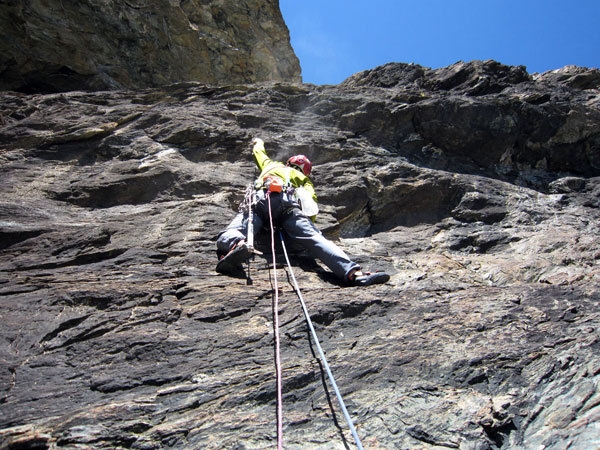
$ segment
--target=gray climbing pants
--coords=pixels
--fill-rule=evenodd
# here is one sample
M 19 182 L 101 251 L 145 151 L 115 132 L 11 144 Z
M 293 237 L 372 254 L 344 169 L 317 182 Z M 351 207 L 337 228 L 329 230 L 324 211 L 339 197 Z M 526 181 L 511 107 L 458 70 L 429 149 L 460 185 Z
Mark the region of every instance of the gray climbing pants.
M 325 238 L 308 217 L 304 215 L 298 205 L 288 193 L 269 193 L 273 221 L 274 225 L 282 229 L 293 242 L 306 250 L 312 257 L 320 260 L 339 278 L 346 281 L 351 271 L 360 269 L 359 265 L 351 260 L 341 248 L 331 241 Z M 239 240 L 246 238 L 248 219 L 248 213 L 244 212 L 237 215 L 224 231 L 219 234 L 217 241 L 217 250 L 225 255 Z M 256 234 L 265 226 L 269 226 L 269 205 L 265 191 L 259 190 L 256 195 L 257 199 L 253 216 L 253 229 Z

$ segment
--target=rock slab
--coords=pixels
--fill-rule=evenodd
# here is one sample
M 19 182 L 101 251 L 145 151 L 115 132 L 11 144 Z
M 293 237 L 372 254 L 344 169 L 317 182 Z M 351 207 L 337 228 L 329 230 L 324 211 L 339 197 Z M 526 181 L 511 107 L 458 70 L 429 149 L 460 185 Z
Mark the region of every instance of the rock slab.
M 384 269 L 393 274 L 388 284 L 361 289 L 336 285 L 325 268 L 300 253 L 292 253 L 292 265 L 322 345 L 365 448 L 586 449 L 599 447 L 600 315 L 600 225 L 599 79 L 597 71 L 574 68 L 533 76 L 521 69 L 489 61 L 461 63 L 439 70 L 395 63 L 358 74 L 338 86 L 321 87 L 290 83 L 239 84 L 223 86 L 187 83 L 152 89 L 34 95 L 5 92 L 0 95 L 0 432 L 0 448 L 260 449 L 276 446 L 272 299 L 274 290 L 268 259 L 258 256 L 250 268 L 254 284 L 215 273 L 215 236 L 229 222 L 255 173 L 249 152 L 251 137 L 262 136 L 271 155 L 279 160 L 301 152 L 312 158 L 321 211 L 316 224 L 367 269 Z M 354 444 L 310 340 L 303 315 L 285 268 L 279 269 L 285 448 L 352 448 Z

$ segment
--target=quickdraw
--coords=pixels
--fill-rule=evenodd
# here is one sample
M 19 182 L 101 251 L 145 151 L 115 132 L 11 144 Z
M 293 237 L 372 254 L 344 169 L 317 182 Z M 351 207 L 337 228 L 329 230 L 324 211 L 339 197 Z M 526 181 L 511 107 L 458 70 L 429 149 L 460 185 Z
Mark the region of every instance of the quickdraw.
M 250 264 L 251 260 L 253 260 L 254 256 L 257 252 L 254 247 L 253 211 L 255 200 L 255 190 L 253 186 L 249 185 L 246 190 L 245 199 L 241 206 L 241 209 L 247 209 L 248 213 L 247 232 L 247 245 L 249 252 L 249 256 L 247 262 L 247 276 L 246 281 L 247 285 L 252 285 L 253 281 L 251 277 Z

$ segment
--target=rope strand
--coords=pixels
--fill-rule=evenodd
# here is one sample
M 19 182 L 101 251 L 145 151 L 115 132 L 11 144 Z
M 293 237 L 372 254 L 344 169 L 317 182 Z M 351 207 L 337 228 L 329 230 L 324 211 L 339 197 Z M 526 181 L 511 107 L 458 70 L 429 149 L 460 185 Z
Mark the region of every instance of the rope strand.
M 275 228 L 273 222 L 270 194 L 268 191 L 266 194 L 268 208 L 271 238 L 271 244 L 273 271 L 273 286 L 274 290 L 273 301 L 273 321 L 275 352 L 276 383 L 277 399 L 277 450 L 283 450 L 283 412 L 282 389 L 282 374 L 280 352 L 279 321 L 279 292 L 277 276 L 275 236 Z M 279 234 L 284 254 L 296 294 L 298 295 L 304 315 L 322 363 L 325 369 L 351 433 L 359 450 L 363 450 L 363 446 L 350 416 L 326 358 L 313 325 L 305 302 L 300 290 L 289 259 L 283 236 L 279 229 Z
M 273 222 L 270 197 L 269 192 L 266 193 L 268 206 L 271 236 L 271 244 L 274 278 L 273 315 L 273 323 L 275 347 L 276 384 L 277 398 L 277 446 L 278 450 L 282 450 L 283 446 L 283 426 L 282 375 L 280 353 L 279 324 L 279 316 L 278 312 L 279 306 L 279 294 L 276 270 L 275 233 Z
M 290 262 L 288 256 L 282 233 L 280 232 L 279 233 L 287 265 L 288 266 L 295 290 L 298 296 L 308 325 L 319 354 L 337 398 L 341 409 L 350 429 L 352 435 L 359 450 L 363 450 L 362 444 L 352 421 L 346 407 L 333 375 L 321 346 L 317 335 L 313 325 L 307 308 L 305 302 L 301 293 Z

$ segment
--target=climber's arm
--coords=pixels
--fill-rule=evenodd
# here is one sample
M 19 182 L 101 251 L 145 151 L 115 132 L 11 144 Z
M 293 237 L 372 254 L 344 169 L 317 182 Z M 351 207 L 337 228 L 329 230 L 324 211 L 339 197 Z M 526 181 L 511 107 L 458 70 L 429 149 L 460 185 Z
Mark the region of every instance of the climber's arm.
M 254 138 L 252 142 L 253 142 L 253 146 L 252 153 L 256 163 L 260 171 L 262 171 L 266 165 L 270 163 L 271 159 L 267 156 L 266 151 L 264 145 L 264 141 L 258 138 Z

